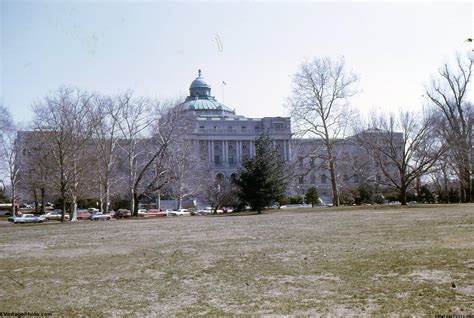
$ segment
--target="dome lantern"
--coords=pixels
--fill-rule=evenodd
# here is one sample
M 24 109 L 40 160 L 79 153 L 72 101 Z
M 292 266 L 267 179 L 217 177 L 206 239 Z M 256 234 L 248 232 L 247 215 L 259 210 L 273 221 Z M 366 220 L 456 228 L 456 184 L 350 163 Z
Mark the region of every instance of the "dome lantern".
M 194 80 L 193 81 L 190 86 L 190 96 L 193 97 L 204 97 L 211 96 L 211 87 L 204 79 L 201 75 L 201 71 L 199 68 L 198 73 L 198 77 Z

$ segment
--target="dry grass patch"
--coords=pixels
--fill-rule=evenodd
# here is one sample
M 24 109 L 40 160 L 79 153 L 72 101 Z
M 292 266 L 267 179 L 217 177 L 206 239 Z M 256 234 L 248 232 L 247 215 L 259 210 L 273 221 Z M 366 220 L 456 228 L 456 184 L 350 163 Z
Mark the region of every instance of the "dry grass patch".
M 11 225 L 0 227 L 0 293 L 2 300 L 0 311 L 24 311 L 53 312 L 58 315 L 109 316 L 215 315 L 220 316 L 239 314 L 322 315 L 377 315 L 398 314 L 405 315 L 470 314 L 474 313 L 474 205 L 455 205 L 426 208 L 364 209 L 318 209 L 306 211 L 280 211 L 263 214 L 226 217 L 200 217 L 94 222 L 81 222 L 77 224 Z

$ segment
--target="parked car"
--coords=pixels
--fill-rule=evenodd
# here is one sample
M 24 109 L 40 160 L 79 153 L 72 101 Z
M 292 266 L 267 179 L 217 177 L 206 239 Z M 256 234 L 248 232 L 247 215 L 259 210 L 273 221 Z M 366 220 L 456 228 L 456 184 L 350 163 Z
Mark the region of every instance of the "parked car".
M 196 210 L 198 211 L 194 212 L 194 215 L 202 216 L 206 215 L 210 215 L 211 214 L 211 210 L 202 209 L 200 210 Z
M 32 214 L 24 214 L 20 216 L 11 217 L 12 219 L 11 221 L 15 223 L 41 223 L 45 220 L 43 218 L 36 216 Z M 10 217 L 9 220 L 10 222 Z
M 92 214 L 87 210 L 77 210 L 76 216 L 78 220 L 82 220 L 89 219 L 89 218 Z
M 54 210 L 56 211 L 52 211 L 45 214 L 42 216 L 47 220 L 61 220 L 61 213 L 60 209 L 59 211 Z M 65 215 L 65 219 L 69 219 L 69 214 L 66 213 Z
M 89 218 L 91 221 L 106 220 L 110 220 L 112 219 L 111 215 L 105 214 L 104 214 L 101 212 L 97 212 L 89 217 Z
M 161 211 L 158 209 L 150 209 L 142 216 L 147 217 L 164 217 L 168 216 L 168 212 L 166 211 Z
M 87 210 L 92 214 L 94 214 L 100 211 L 98 210 L 100 209 L 94 208 L 88 208 Z
M 176 209 L 172 211 L 167 215 L 172 216 L 189 216 L 191 215 L 189 211 L 186 209 Z
M 12 214 L 12 212 L 10 211 L 0 211 L 0 216 L 11 216 Z
M 131 217 L 131 213 L 130 210 L 124 209 L 119 209 L 119 210 L 115 212 L 114 217 L 118 219 L 127 218 Z
M 145 209 L 139 209 L 138 212 L 138 216 L 140 217 L 144 217 L 147 212 L 147 210 Z

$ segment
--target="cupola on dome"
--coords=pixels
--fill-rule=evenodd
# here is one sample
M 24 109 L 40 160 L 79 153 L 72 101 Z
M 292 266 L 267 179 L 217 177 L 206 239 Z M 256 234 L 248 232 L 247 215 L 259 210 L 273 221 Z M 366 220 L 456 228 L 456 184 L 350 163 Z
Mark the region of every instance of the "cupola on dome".
M 201 70 L 199 70 L 198 73 L 198 77 L 194 80 L 193 81 L 190 86 L 190 89 L 197 88 L 209 88 L 211 87 L 204 79 L 201 75 Z

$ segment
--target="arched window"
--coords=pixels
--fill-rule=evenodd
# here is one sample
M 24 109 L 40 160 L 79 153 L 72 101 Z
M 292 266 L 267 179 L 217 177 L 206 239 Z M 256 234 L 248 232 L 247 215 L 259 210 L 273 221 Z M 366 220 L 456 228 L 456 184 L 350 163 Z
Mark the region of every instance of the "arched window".
M 218 173 L 215 178 L 215 180 L 217 183 L 221 183 L 224 179 L 224 177 L 223 173 Z
M 321 175 L 321 182 L 322 184 L 326 184 L 327 180 L 327 179 L 326 175 Z

